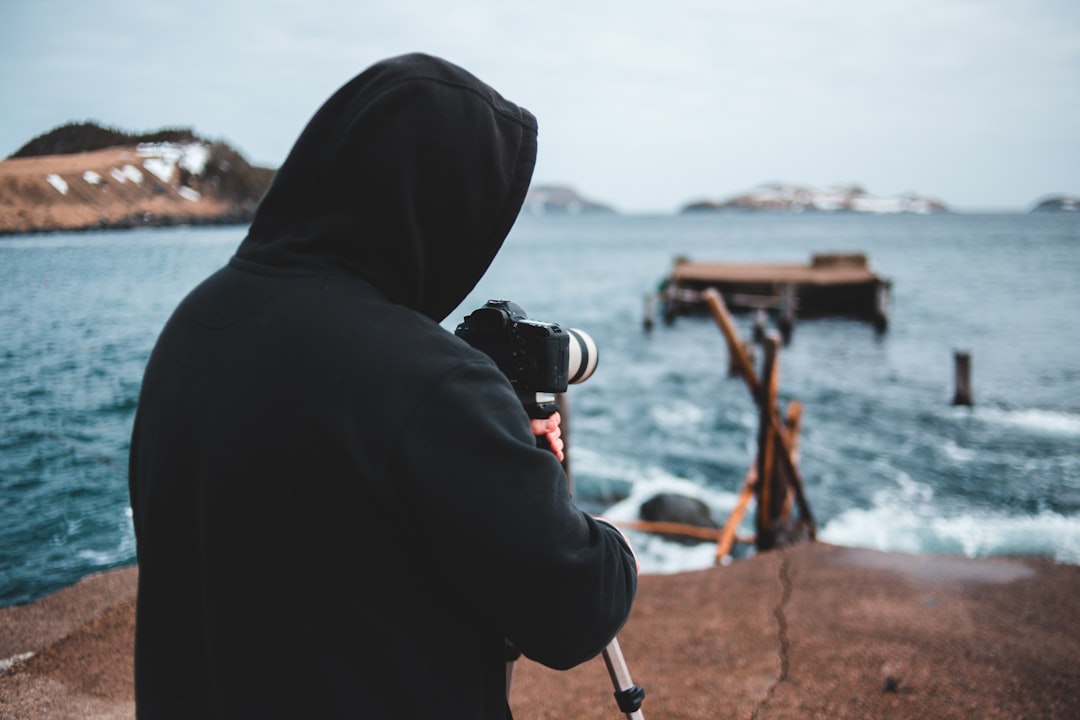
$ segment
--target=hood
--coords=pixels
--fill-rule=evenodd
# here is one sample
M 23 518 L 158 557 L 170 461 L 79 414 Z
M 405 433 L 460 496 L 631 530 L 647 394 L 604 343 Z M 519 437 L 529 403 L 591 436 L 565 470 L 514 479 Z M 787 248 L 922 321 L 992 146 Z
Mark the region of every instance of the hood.
M 346 272 L 366 279 L 391 301 L 406 305 L 439 322 L 458 306 L 484 274 L 508 234 L 523 203 L 535 163 L 537 124 L 531 113 L 507 100 L 464 69 L 436 57 L 413 54 L 387 59 L 367 69 L 333 94 L 310 120 L 280 169 L 256 212 L 248 234 L 235 255 L 243 260 L 284 269 Z

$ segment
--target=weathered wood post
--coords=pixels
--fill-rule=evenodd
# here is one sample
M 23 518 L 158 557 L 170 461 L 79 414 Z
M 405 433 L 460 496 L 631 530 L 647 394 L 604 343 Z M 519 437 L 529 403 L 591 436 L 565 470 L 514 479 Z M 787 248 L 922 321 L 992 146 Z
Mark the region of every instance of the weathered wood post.
M 973 403 L 970 376 L 971 366 L 971 358 L 970 353 L 961 351 L 954 352 L 955 370 L 955 393 L 953 403 L 955 405 L 972 406 Z
M 767 312 L 763 307 L 757 307 L 754 312 L 754 318 L 752 334 L 753 343 L 762 343 L 765 339 L 767 320 Z
M 801 432 L 803 406 L 801 402 L 797 400 L 791 400 L 788 404 L 785 419 L 785 426 L 788 432 L 789 446 L 793 462 L 797 465 L 799 454 L 799 439 Z
M 779 309 L 778 326 L 785 345 L 790 342 L 795 322 L 797 301 L 796 294 L 796 290 L 793 284 L 789 283 L 784 285 Z
M 878 281 L 875 287 L 874 320 L 874 325 L 877 332 L 882 333 L 888 328 L 888 320 L 891 286 L 888 281 Z
M 669 283 L 663 290 L 662 296 L 663 310 L 663 317 L 665 324 L 669 326 L 673 324 L 679 311 L 676 305 L 677 301 L 677 289 L 673 283 Z
M 732 374 L 743 378 L 756 399 L 758 381 L 747 348 L 740 340 L 736 329 L 720 293 L 713 288 L 708 288 L 702 295 L 715 321 L 725 338 L 730 355 L 730 361 L 736 370 Z
M 752 465 L 745 476 L 740 495 L 735 507 L 730 514 L 718 538 L 715 559 L 718 564 L 725 564 L 730 554 L 736 538 L 736 533 L 743 518 L 750 499 L 754 496 L 756 485 L 757 474 L 756 465 Z
M 742 371 L 742 367 L 733 353 L 729 353 L 729 359 L 728 376 L 734 378 L 741 377 Z M 742 343 L 743 354 L 749 363 L 754 363 L 756 356 L 756 347 L 751 341 Z
M 779 382 L 779 347 L 782 339 L 775 333 L 769 333 L 764 341 L 764 354 L 758 402 L 759 412 L 758 452 L 757 459 L 757 506 L 755 522 L 756 534 L 756 546 L 759 551 L 771 549 L 776 543 L 776 527 L 783 519 L 782 514 L 787 498 L 787 486 L 784 476 L 777 469 L 777 435 L 772 428 L 773 414 L 776 407 Z
M 777 449 L 778 463 L 774 471 L 779 477 L 776 486 L 785 488 L 783 503 L 774 522 L 773 547 L 783 547 L 799 542 L 813 540 L 816 530 L 808 509 L 801 497 L 801 482 L 796 471 L 799 453 L 798 447 L 801 430 L 802 404 L 796 400 L 788 402 L 787 411 L 783 420 L 786 433 L 786 455 L 783 448 Z M 792 511 L 798 505 L 800 509 L 800 514 L 797 519 Z M 790 459 L 790 466 L 783 462 L 784 458 Z

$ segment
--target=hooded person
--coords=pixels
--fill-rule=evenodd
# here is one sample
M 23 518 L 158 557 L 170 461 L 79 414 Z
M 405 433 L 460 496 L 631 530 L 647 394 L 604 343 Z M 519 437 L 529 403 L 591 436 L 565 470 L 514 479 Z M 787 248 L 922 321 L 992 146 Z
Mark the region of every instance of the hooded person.
M 459 67 L 428 55 L 408 55 L 379 62 L 342 87 L 315 113 L 277 174 L 234 258 L 185 297 L 166 324 L 146 366 L 132 438 L 129 479 L 139 566 L 135 660 L 136 707 L 139 718 L 506 718 L 505 641 L 544 665 L 563 670 L 596 656 L 614 637 L 629 615 L 638 577 L 632 552 L 619 531 L 575 508 L 556 454 L 538 447 L 528 417 L 508 381 L 489 358 L 438 325 L 478 283 L 506 237 L 524 200 L 537 152 L 535 118 Z

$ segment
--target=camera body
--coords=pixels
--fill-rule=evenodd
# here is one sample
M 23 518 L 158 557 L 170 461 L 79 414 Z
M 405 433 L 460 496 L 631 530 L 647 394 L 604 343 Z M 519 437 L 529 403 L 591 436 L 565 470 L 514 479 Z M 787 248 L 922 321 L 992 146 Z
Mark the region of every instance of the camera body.
M 533 417 L 546 417 L 553 412 L 554 393 L 565 392 L 569 384 L 583 382 L 595 371 L 598 355 L 593 339 L 582 331 L 528 319 L 523 309 L 515 303 L 505 300 L 489 300 L 484 306 L 473 311 L 456 327 L 455 334 L 490 357 L 507 378 Z

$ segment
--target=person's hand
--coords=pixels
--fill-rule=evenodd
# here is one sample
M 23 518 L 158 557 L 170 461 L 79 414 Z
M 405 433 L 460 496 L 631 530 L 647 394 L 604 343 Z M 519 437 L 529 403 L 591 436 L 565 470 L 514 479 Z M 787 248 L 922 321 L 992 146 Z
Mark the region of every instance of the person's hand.
M 564 459 L 564 443 L 561 437 L 561 427 L 560 429 L 561 415 L 557 412 L 547 418 L 531 420 L 531 428 L 534 435 L 546 438 L 551 449 L 561 463 Z

